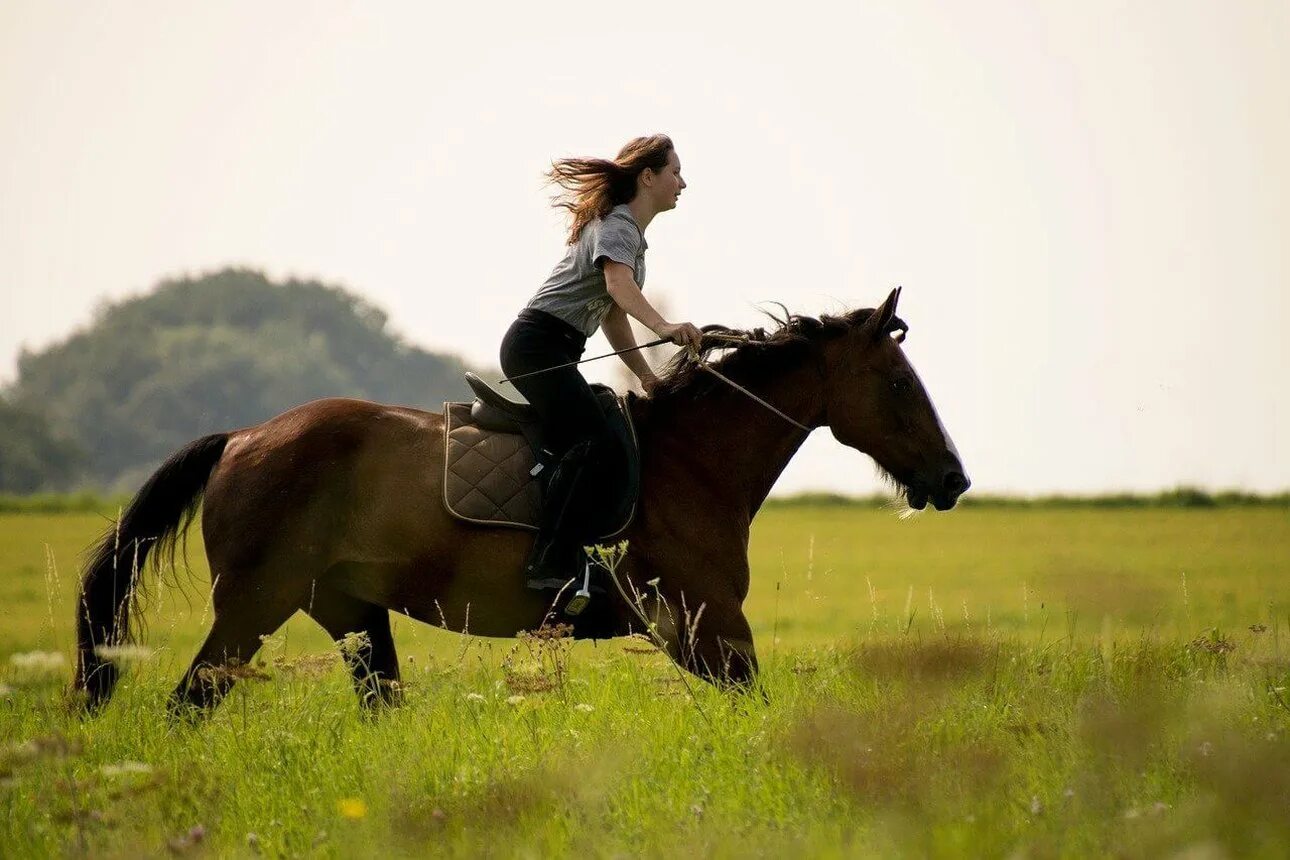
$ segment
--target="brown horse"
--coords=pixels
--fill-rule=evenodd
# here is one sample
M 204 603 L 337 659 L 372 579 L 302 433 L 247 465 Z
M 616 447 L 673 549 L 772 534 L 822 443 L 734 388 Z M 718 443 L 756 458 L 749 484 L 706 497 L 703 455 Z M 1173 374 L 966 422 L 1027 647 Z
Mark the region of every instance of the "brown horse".
M 499 638 L 538 628 L 549 615 L 549 597 L 524 589 L 520 571 L 533 536 L 527 532 L 466 524 L 450 516 L 443 507 L 443 415 L 349 399 L 324 399 L 299 406 L 257 426 L 204 437 L 177 452 L 146 482 L 115 527 L 102 537 L 86 567 L 77 619 L 79 655 L 75 683 L 93 708 L 108 701 L 118 670 L 95 646 L 122 642 L 129 634 L 128 616 L 144 560 L 169 554 L 202 503 L 202 526 L 212 579 L 214 621 L 207 638 L 171 699 L 172 710 L 212 709 L 237 675 L 221 669 L 251 659 L 262 642 L 299 609 L 338 640 L 350 633 L 367 634 L 348 661 L 363 704 L 381 704 L 397 699 L 399 673 L 388 610 L 456 631 Z M 693 355 L 673 366 L 649 398 L 629 398 L 641 450 L 641 491 L 619 576 L 650 597 L 644 605 L 673 659 L 708 680 L 743 684 L 758 668 L 751 631 L 741 607 L 749 588 L 749 525 L 781 471 L 806 438 L 803 429 L 709 374 Z M 712 366 L 807 428 L 828 426 L 839 442 L 869 454 L 902 490 L 911 508 L 950 509 L 969 484 L 956 452 L 900 345 L 907 327 L 895 315 L 898 289 L 880 307 L 818 318 L 787 316 L 771 334 L 757 331 Z M 605 638 L 642 630 L 636 610 L 612 590 L 575 622 L 575 636 Z M 705 341 L 701 357 L 722 346 Z

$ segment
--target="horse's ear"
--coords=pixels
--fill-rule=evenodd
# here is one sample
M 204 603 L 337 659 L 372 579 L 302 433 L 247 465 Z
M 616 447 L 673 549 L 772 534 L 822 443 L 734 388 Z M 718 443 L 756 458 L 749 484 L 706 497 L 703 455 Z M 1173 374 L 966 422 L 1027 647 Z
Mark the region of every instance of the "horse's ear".
M 882 305 L 873 312 L 861 327 L 862 337 L 877 339 L 885 335 L 894 317 L 898 301 L 901 291 L 901 287 L 896 287 L 891 292 Z

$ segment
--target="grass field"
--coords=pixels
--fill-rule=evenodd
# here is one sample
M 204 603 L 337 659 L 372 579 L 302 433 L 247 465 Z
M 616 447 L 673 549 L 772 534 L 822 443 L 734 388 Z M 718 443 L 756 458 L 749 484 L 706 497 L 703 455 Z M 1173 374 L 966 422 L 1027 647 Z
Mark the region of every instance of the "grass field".
M 882 509 L 825 505 L 769 508 L 753 527 L 750 614 L 763 664 L 766 698 L 733 696 L 687 681 L 642 642 L 492 641 L 453 636 L 403 619 L 395 627 L 408 690 L 406 707 L 373 720 L 363 718 L 328 639 L 297 617 L 265 649 L 267 679 L 242 683 L 211 722 L 195 727 L 166 721 L 162 703 L 199 642 L 208 616 L 200 540 L 192 541 L 192 569 L 147 604 L 147 646 L 103 716 L 83 723 L 66 708 L 78 555 L 104 523 L 95 513 L 7 514 L 0 518 L 0 849 L 5 857 L 60 854 L 469 855 L 599 855 L 1020 856 L 1284 856 L 1290 848 L 1290 514 L 1285 505 L 1202 508 L 972 508 L 902 521 Z

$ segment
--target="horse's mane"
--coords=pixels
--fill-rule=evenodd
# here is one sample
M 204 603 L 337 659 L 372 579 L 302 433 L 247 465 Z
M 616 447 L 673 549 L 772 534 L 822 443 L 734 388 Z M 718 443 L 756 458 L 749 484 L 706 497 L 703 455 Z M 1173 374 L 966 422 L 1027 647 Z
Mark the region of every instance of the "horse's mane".
M 715 377 L 701 370 L 700 361 L 718 350 L 730 350 L 709 364 L 744 384 L 754 384 L 768 377 L 788 360 L 806 353 L 813 342 L 838 336 L 864 323 L 876 309 L 869 308 L 853 310 L 838 316 L 823 314 L 818 318 L 790 313 L 784 305 L 778 303 L 784 315 L 779 317 L 768 311 L 761 311 L 778 325 L 768 333 L 764 328 L 740 329 L 708 326 L 696 359 L 686 350 L 679 351 L 658 374 L 659 381 L 648 400 L 660 402 L 702 394 L 719 382 Z M 908 329 L 903 322 L 894 316 L 888 330 Z M 731 348 L 732 341 L 709 335 L 732 335 L 744 340 Z

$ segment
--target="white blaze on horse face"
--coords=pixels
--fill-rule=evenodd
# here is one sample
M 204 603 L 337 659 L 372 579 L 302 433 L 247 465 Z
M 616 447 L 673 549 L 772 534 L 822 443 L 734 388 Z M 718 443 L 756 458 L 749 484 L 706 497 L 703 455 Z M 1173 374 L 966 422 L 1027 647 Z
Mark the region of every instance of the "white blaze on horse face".
M 911 365 L 910 370 L 918 380 L 919 384 L 927 398 L 928 404 L 932 412 L 942 436 L 947 450 L 960 462 L 960 468 L 962 462 L 956 447 L 944 425 L 928 393 L 926 388 L 922 383 L 921 379 Z

